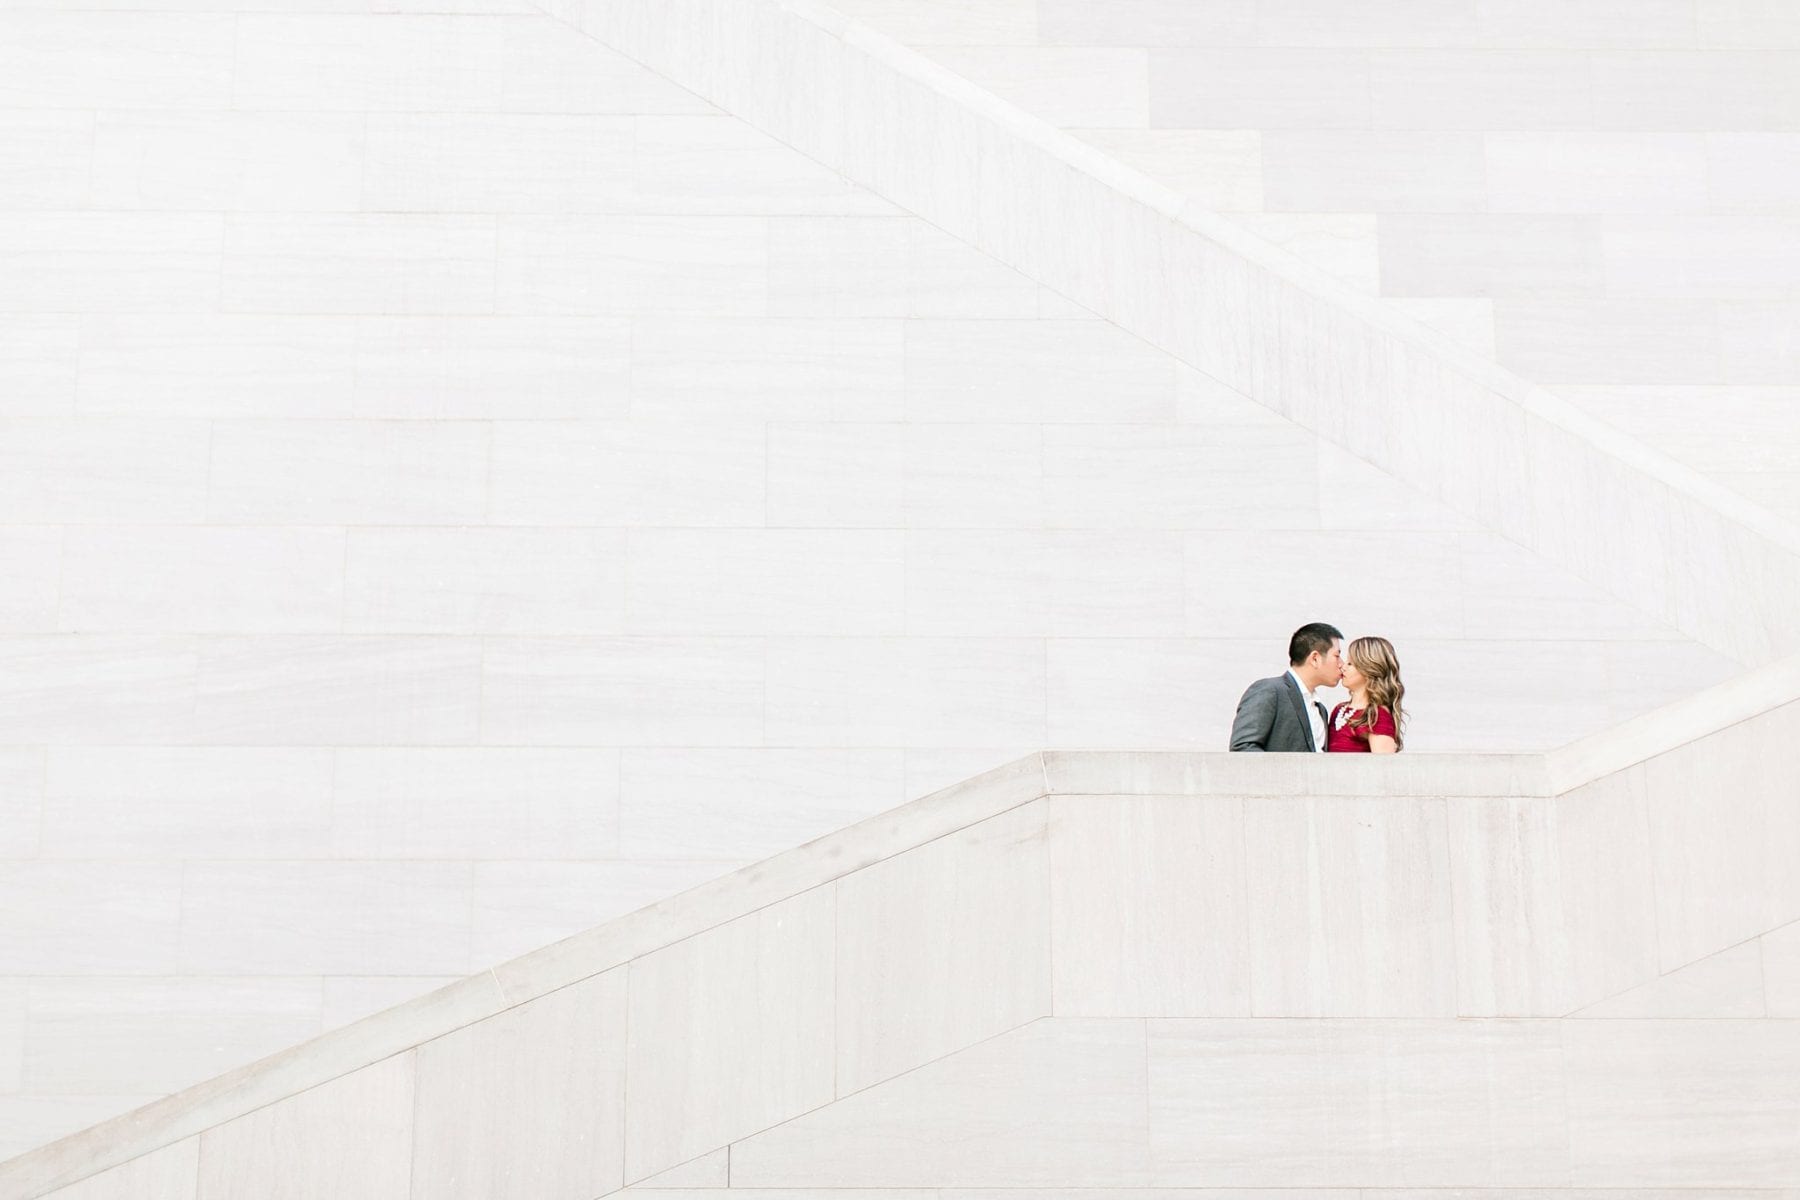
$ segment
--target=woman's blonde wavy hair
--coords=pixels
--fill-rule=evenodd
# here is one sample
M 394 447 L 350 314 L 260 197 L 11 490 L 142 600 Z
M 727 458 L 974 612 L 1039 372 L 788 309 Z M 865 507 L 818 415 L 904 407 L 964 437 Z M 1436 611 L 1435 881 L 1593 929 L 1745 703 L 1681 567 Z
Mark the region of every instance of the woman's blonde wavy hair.
M 1368 704 L 1364 710 L 1346 724 L 1346 728 L 1369 728 L 1373 726 L 1381 709 L 1390 712 L 1394 718 L 1396 747 L 1404 748 L 1403 730 L 1406 719 L 1403 708 L 1405 688 L 1400 675 L 1399 660 L 1392 644 L 1382 637 L 1360 637 L 1351 641 L 1346 648 L 1346 656 L 1365 678 Z

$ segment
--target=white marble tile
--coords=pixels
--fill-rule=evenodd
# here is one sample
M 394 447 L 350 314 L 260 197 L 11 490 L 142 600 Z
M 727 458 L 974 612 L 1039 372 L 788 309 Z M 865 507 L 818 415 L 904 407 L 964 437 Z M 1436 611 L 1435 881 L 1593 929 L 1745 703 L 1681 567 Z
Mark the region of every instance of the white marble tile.
M 1667 972 L 1800 917 L 1800 880 L 1787 867 L 1800 847 L 1800 817 L 1782 780 L 1767 771 L 1760 758 L 1771 740 L 1793 736 L 1795 714 L 1780 710 L 1731 727 L 1702 741 L 1650 760 L 1646 765 L 1646 791 L 1655 881 L 1660 970 Z
M 195 1200 L 198 1181 L 200 1138 L 192 1137 L 48 1194 L 47 1200 Z
M 625 1087 L 626 973 L 622 967 L 565 988 L 421 1045 L 417 1051 L 412 1195 L 478 1200 L 597 1196 L 622 1185 Z
M 625 613 L 626 629 L 637 634 L 806 635 L 894 635 L 906 631 L 907 542 L 900 531 L 774 530 L 633 530 L 629 536 Z
M 1571 1184 L 1631 1187 L 1771 1187 L 1794 1184 L 1800 1134 L 1790 1116 L 1800 1103 L 1800 1024 L 1784 1021 L 1704 1020 L 1603 1020 L 1561 1022 L 1567 1067 Z
M 1800 47 L 1800 15 L 1781 0 L 1698 0 L 1698 21 L 1700 45 L 1707 46 L 1764 49 L 1771 47 Z
M 1148 1021 L 1152 1182 L 1160 1186 L 1328 1186 L 1350 1178 L 1371 1186 L 1478 1184 L 1493 1186 L 1557 1186 L 1570 1170 L 1562 1052 L 1556 1025 L 1546 1022 L 1470 1021 L 1191 1021 Z
M 1371 84 L 1366 56 L 1306 48 L 1162 48 L 1154 45 L 1149 54 L 1149 127 L 1158 128 L 1201 129 L 1256 129 L 1269 130 L 1363 128 L 1369 125 Z
M 172 1093 L 315 1036 L 320 1032 L 321 994 L 317 979 L 187 978 L 101 978 L 83 979 L 36 979 L 30 985 L 25 1063 L 25 1090 L 67 1094 Z
M 23 1087 L 27 1024 L 27 1006 L 30 982 L 20 978 L 0 984 L 0 1093 L 18 1093 Z
M 1730 377 L 1721 368 L 1721 337 L 1713 306 L 1704 301 L 1678 299 L 1582 300 L 1507 299 L 1495 302 L 1496 344 L 1501 365 L 1532 379 L 1552 383 L 1639 383 L 1654 384 L 1719 383 Z
M 906 631 L 912 635 L 1063 636 L 1176 636 L 1183 628 L 1182 536 L 1178 532 L 1028 531 L 914 531 L 906 534 Z
M 60 619 L 63 628 L 91 632 L 156 632 L 168 630 L 235 633 L 317 633 L 338 631 L 344 615 L 344 531 L 336 529 L 123 526 L 67 529 L 63 546 Z
M 331 847 L 334 855 L 346 858 L 484 859 L 488 858 L 575 859 L 606 857 L 618 849 L 620 788 L 618 751 L 601 749 L 380 747 L 339 749 L 332 753 Z
M 1664 623 L 1635 609 L 1512 543 L 1492 535 L 1465 535 L 1460 541 L 1460 575 L 1463 619 L 1467 636 L 1480 639 L 1557 640 L 1607 642 L 1680 640 L 1679 633 Z
M 413 1142 L 414 1060 L 411 1052 L 389 1058 L 202 1133 L 198 1200 L 221 1200 L 250 1194 L 272 1200 L 298 1200 L 326 1194 L 344 1200 L 386 1200 L 408 1193 Z
M 1800 302 L 1777 302 L 1727 303 L 1720 306 L 1718 320 L 1722 377 L 1725 382 L 1749 384 L 1787 384 L 1800 377 L 1800 340 L 1793 333 L 1800 316 Z
M 5 594 L 0 596 L 0 630 L 25 633 L 49 633 L 58 628 L 59 583 L 64 541 L 71 531 L 52 526 L 8 526 L 0 529 L 0 571 L 11 583 Z
M 847 217 L 775 217 L 768 220 L 769 312 L 781 317 L 1039 318 L 1044 305 L 1045 290 L 1023 275 L 935 227 L 913 218 Z
M 1617 296 L 1676 297 L 1705 296 L 1735 300 L 1800 298 L 1794 279 L 1800 271 L 1800 216 L 1763 216 L 1737 212 L 1725 217 L 1614 214 L 1606 218 L 1604 232 L 1604 261 L 1608 294 Z
M 183 743 L 193 739 L 198 639 L 184 635 L 43 635 L 0 637 L 0 743 L 119 744 Z
M 360 208 L 383 213 L 563 213 L 628 211 L 631 207 L 634 155 L 634 118 L 616 116 L 442 112 L 368 113 Z
M 1050 806 L 1055 1014 L 1059 1016 L 1250 1016 L 1249 898 L 1244 849 L 1243 804 L 1235 797 L 1075 797 L 1057 797 Z
M 1493 308 L 1491 299 L 1464 297 L 1396 297 L 1385 300 L 1388 307 L 1411 317 L 1486 359 L 1492 359 L 1496 356 Z
M 96 114 L 77 111 L 15 111 L 0 112 L 0 146 L 5 152 L 0 170 L 0 209 L 15 210 L 80 208 L 88 204 Z
M 674 423 L 549 422 L 504 422 L 495 426 L 491 471 L 491 519 L 498 524 L 641 526 L 678 525 L 754 526 L 762 524 L 765 486 L 765 433 L 762 424 L 710 422 L 697 426 Z
M 1690 47 L 1695 45 L 1695 0 L 1650 0 L 1621 6 L 1616 0 L 1477 0 L 1480 40 L 1485 45 L 1505 47 L 1541 46 L 1550 48 L 1661 47 Z
M 1043 475 L 1043 427 L 1029 424 L 937 424 L 909 423 L 899 431 L 903 451 L 902 521 L 908 529 L 1043 529 L 1047 524 Z
M 1364 576 L 1355 589 L 1345 589 L 1343 576 L 1335 568 L 1289 580 L 1280 607 L 1272 606 L 1264 580 L 1292 577 L 1291 563 L 1331 561 L 1343 545 L 1337 532 L 1219 531 L 1183 534 L 1187 588 L 1185 634 L 1209 638 L 1256 638 L 1276 649 L 1302 620 L 1300 612 L 1328 613 L 1330 621 L 1354 637 L 1363 632 L 1404 629 L 1412 637 L 1461 637 L 1467 629 L 1462 604 L 1449 600 L 1465 591 L 1459 552 L 1468 540 L 1467 535 L 1410 531 L 1402 533 L 1364 532 L 1357 538 L 1357 557 L 1382 563 L 1381 571 Z
M 636 1183 L 635 1190 L 684 1190 L 725 1188 L 729 1186 L 729 1145 Z
M 1253 130 L 1112 129 L 1078 129 L 1075 135 L 1116 159 L 1187 195 L 1203 208 L 1222 211 L 1257 211 L 1264 207 L 1264 166 L 1261 149 L 1264 134 Z
M 817 423 L 770 423 L 767 428 L 767 523 L 773 527 L 834 527 L 893 528 L 903 527 L 908 443 L 915 433 L 914 427 L 899 424 Z
M 1570 1014 L 1582 1018 L 1753 1018 L 1766 1016 L 1761 946 L 1753 940 L 1717 953 Z
M 0 104 L 10 108 L 218 108 L 228 106 L 232 95 L 234 18 L 227 13 L 135 13 L 111 11 L 8 11 L 0 14 Z
M 0 417 L 57 417 L 73 414 L 77 380 L 82 359 L 82 318 L 74 314 L 24 314 L 0 316 Z
M 1377 219 L 1371 214 L 1306 213 L 1273 212 L 1235 214 L 1231 219 L 1265 241 L 1359 291 L 1372 296 L 1380 292 L 1380 254 Z
M 1085 126 L 1139 128 L 1149 125 L 1149 98 L 1145 50 L 1141 48 L 963 46 L 926 48 L 928 57 L 1027 112 L 1064 128 Z
M 715 113 L 719 110 L 692 92 L 589 36 L 574 36 L 562 22 L 544 17 L 544 11 L 531 5 L 531 19 L 500 22 L 499 35 L 500 78 L 497 104 L 504 111 L 563 113 Z M 444 0 L 415 0 L 436 9 Z M 494 36 L 491 22 L 480 34 Z
M 1793 922 L 1764 934 L 1759 940 L 1761 955 L 1767 1016 L 1774 1018 L 1800 1017 L 1800 922 Z
M 51 418 L 0 420 L 0 507 L 12 523 L 109 523 L 127 521 L 184 523 L 202 520 L 206 497 L 207 425 L 198 421 Z
M 727 216 L 502 215 L 498 220 L 497 271 L 494 281 L 494 311 L 510 314 L 674 314 L 754 317 L 768 314 L 772 289 L 768 219 Z
M 633 209 L 663 213 L 869 214 L 897 215 L 903 211 L 877 195 L 733 116 L 641 116 L 634 119 L 635 153 L 631 163 L 630 203 Z
M 1573 130 L 1593 127 L 1595 102 L 1589 93 L 1585 55 L 1563 50 L 1431 50 L 1374 50 L 1369 57 L 1371 123 L 1375 129 L 1506 130 Z M 1635 128 L 1662 128 L 1651 124 Z
M 973 748 L 1001 745 L 1036 745 L 1044 743 L 1044 646 L 1041 640 L 1016 638 L 909 638 L 772 638 L 767 645 L 767 709 L 763 732 L 769 744 L 852 747 L 926 745 Z
M 1410 485 L 1335 446 L 1321 443 L 1318 447 L 1318 487 L 1320 503 L 1320 526 L 1327 529 L 1369 530 L 1469 530 L 1479 528 L 1474 521 Z
M 1144 1029 L 1142 1021 L 1040 1020 L 732 1145 L 733 1188 L 1078 1187 L 1135 1187 L 1148 1183 Z
M 641 319 L 632 324 L 631 407 L 633 416 L 655 420 L 894 421 L 905 416 L 903 327 L 900 321 L 876 320 L 818 320 Z
M 1033 747 L 1015 746 L 1007 748 L 910 748 L 905 751 L 905 794 L 909 799 L 927 796 L 1026 758 L 1037 752 Z
M 348 113 L 128 110 L 98 111 L 92 122 L 92 173 L 89 204 L 102 210 L 352 212 L 359 208 L 365 163 L 364 124 L 360 115 Z
M 216 974 L 446 974 L 469 970 L 471 872 L 467 864 L 370 862 L 264 863 L 203 862 L 187 866 L 182 889 L 181 965 L 185 972 Z
M 1791 211 L 1800 206 L 1800 134 L 1769 132 L 1746 133 L 1712 132 L 1704 133 L 1704 152 L 1709 170 L 1709 207 L 1715 211 Z M 1800 36 L 1800 20 L 1796 20 L 1796 32 Z
M 391 111 L 481 110 L 499 107 L 504 76 L 504 26 L 512 22 L 501 18 L 428 14 L 398 16 L 357 13 L 337 15 L 274 12 L 242 14 L 236 29 L 237 68 L 233 96 L 237 108 L 285 111 Z
M 836 985 L 836 1094 L 846 1096 L 1051 1012 L 1051 880 L 1045 806 L 1034 802 L 844 877 L 837 884 Z
M 1658 133 L 1534 132 L 1489 132 L 1484 135 L 1486 194 L 1490 211 L 1543 213 L 1702 212 L 1716 203 L 1717 162 L 1709 177 L 1708 138 L 1699 134 Z
M 1105 321 L 910 321 L 905 326 L 906 414 L 909 420 L 932 422 L 1153 422 L 1170 420 L 1175 412 L 1176 361 Z
M 633 1182 L 688 1160 L 696 1155 L 831 1101 L 832 1095 L 834 888 L 826 885 L 634 960 L 629 969 L 628 1105 L 625 1124 L 625 1180 Z
M 1617 775 L 1555 799 L 1475 799 L 1449 802 L 1449 829 L 1456 923 L 1458 1011 L 1465 1016 L 1557 1016 L 1652 979 L 1657 973 L 1653 887 L 1640 777 L 1633 772 Z
M 895 807 L 918 792 L 908 787 L 903 754 L 899 749 L 716 749 L 685 747 L 674 749 L 627 749 L 620 753 L 618 806 L 619 854 L 633 859 L 757 859 L 782 852 Z
M 1040 0 L 842 0 L 834 6 L 849 17 L 865 23 L 908 46 L 950 45 L 1029 45 L 1038 41 Z
M 1800 470 L 1800 387 L 1654 386 L 1601 386 L 1558 388 L 1558 394 L 1585 412 L 1633 435 L 1663 453 L 1717 478 L 1726 474 L 1781 473 Z M 1703 408 L 1712 420 L 1695 421 L 1695 413 Z
M 0 939 L 0 969 L 9 975 L 173 974 L 176 969 L 182 898 L 182 868 L 180 864 L 0 862 L 0 911 L 5 914 L 5 937 Z
M 1660 131 L 1723 130 L 1742 132 L 1765 130 L 1800 130 L 1800 83 L 1787 56 L 1760 49 L 1752 51 L 1619 51 L 1594 53 L 1589 60 L 1589 83 L 1593 97 L 1593 124 L 1600 129 Z
M 430 419 L 531 418 L 606 419 L 627 416 L 630 408 L 631 326 L 625 319 L 580 317 L 455 318 L 409 317 L 359 319 L 354 336 L 354 412 L 356 416 Z
M 147 313 L 88 315 L 80 321 L 80 375 L 72 394 L 81 413 L 160 418 L 181 417 L 346 417 L 353 414 L 355 326 L 351 318 Z
M 323 1002 L 321 1028 L 327 1033 L 372 1015 L 424 996 L 434 991 L 462 982 L 463 976 L 341 976 L 322 979 Z
M 204 748 L 173 746 L 49 747 L 46 768 L 42 852 L 46 858 L 177 860 L 187 858 L 315 858 L 331 854 L 332 754 L 324 748 Z
M 632 861 L 559 862 L 529 861 L 478 863 L 475 868 L 473 959 L 476 966 L 499 964 L 612 921 L 729 873 L 741 863 L 728 861 Z
M 1037 0 L 1038 39 L 1047 44 L 1153 46 L 1198 45 L 1241 45 L 1254 41 L 1259 5 L 1242 0 L 1200 6 L 1175 0 L 1117 0 L 1103 8 L 1073 0 Z
M 1353 8 L 1323 0 L 1263 0 L 1253 5 L 1236 4 L 1256 9 L 1256 39 L 1263 44 L 1285 46 L 1309 45 L 1355 47 L 1437 46 L 1467 44 L 1476 30 L 1476 13 L 1470 0 L 1362 0 Z
M 1273 129 L 1262 133 L 1263 206 L 1271 211 L 1324 212 L 1451 212 L 1480 210 L 1486 198 L 1482 135 L 1472 132 Z
M 217 281 L 220 308 L 232 313 L 491 313 L 494 309 L 495 217 L 428 214 L 266 214 L 235 212 L 225 217 L 223 264 Z
M 225 523 L 372 524 L 426 523 L 459 524 L 482 521 L 487 506 L 489 431 L 484 423 L 433 421 L 296 421 L 220 421 L 213 433 L 207 496 L 208 517 Z
M 1264 1017 L 1450 1017 L 1457 1012 L 1454 923 L 1445 801 L 1429 799 L 1341 800 L 1268 798 L 1245 804 L 1246 873 L 1259 882 L 1249 905 L 1252 1013 Z
M 350 529 L 340 565 L 344 578 L 343 628 L 356 633 L 421 634 L 607 634 L 625 630 L 626 550 L 625 530 L 460 528 Z
M 1044 483 L 1046 519 L 1050 527 L 1100 529 L 1285 529 L 1316 527 L 1318 517 L 1313 477 L 1315 439 L 1298 429 L 1236 429 L 1227 436 L 1202 428 L 1117 425 L 1091 428 L 1047 426 L 1044 430 Z
M 0 859 L 29 859 L 38 857 L 41 850 L 41 829 L 43 820 L 46 749 L 41 747 L 0 747 Z
M 198 740 L 210 744 L 264 745 L 283 744 L 467 744 L 476 740 L 481 705 L 482 647 L 471 639 L 408 637 L 265 636 L 209 638 L 200 648 L 193 715 Z
M 763 740 L 764 650 L 756 640 L 724 638 L 512 638 L 488 640 L 484 651 L 481 738 L 487 744 L 685 746 L 759 745 Z
M 1384 214 L 1380 220 L 1381 286 L 1384 296 L 1524 296 L 1532 299 L 1595 296 L 1611 288 L 1616 266 L 1612 227 L 1596 216 L 1551 214 Z
M 1280 673 L 1285 646 L 1258 640 L 1213 640 L 1158 638 L 1058 639 L 1047 642 L 1047 745 L 1060 747 L 1225 750 L 1239 694 L 1251 680 Z

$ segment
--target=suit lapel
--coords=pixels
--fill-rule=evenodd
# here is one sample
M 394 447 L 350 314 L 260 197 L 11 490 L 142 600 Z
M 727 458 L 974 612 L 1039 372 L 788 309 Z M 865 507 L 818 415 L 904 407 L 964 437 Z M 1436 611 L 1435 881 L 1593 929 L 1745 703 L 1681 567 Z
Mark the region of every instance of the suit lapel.
M 1312 723 L 1306 708 L 1307 703 L 1298 684 L 1291 673 L 1284 672 L 1282 676 L 1291 705 L 1300 722 L 1309 750 L 1316 753 L 1317 746 L 1312 733 Z

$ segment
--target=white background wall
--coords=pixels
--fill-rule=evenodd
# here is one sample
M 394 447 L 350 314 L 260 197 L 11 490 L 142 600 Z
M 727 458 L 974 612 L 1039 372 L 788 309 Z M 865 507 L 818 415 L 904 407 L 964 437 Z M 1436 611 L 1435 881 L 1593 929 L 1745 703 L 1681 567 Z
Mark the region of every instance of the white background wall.
M 563 27 L 505 1 L 454 14 L 260 11 L 248 3 L 8 10 L 0 18 L 0 635 L 0 1153 L 16 1151 L 1041 745 L 1219 747 L 1243 683 L 1279 669 L 1288 631 L 1317 616 L 1398 641 L 1413 690 L 1417 749 L 1537 748 L 1562 742 L 1731 673 L 1734 666 L 1564 575 Z
M 871 0 L 838 0 L 836 6 L 1190 195 L 1261 235 L 1479 349 L 1778 513 L 1800 518 L 1800 100 L 1800 7 L 1778 0 Z

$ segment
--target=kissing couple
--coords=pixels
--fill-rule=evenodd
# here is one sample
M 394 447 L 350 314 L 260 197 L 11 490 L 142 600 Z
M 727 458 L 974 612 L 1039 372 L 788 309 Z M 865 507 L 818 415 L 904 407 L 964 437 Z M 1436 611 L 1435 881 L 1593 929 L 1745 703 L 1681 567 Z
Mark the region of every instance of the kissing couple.
M 1398 660 L 1391 642 L 1379 637 L 1361 637 L 1344 646 L 1342 633 L 1327 623 L 1310 623 L 1295 631 L 1289 642 L 1289 668 L 1285 673 L 1251 683 L 1239 702 L 1231 733 L 1231 751 L 1395 753 L 1403 747 L 1404 693 Z M 1319 687 L 1335 687 L 1341 683 L 1351 695 L 1328 712 L 1313 694 Z

